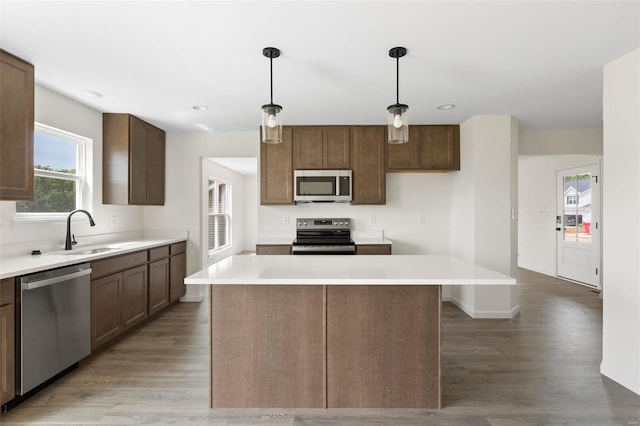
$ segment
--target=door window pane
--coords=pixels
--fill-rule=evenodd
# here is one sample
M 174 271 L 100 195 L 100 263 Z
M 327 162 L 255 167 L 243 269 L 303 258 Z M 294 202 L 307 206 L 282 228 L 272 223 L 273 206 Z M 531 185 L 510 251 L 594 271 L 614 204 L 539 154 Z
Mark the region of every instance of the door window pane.
M 572 241 L 580 243 L 591 243 L 591 174 L 586 174 L 567 176 L 563 176 L 564 188 L 564 197 L 563 220 L 564 231 L 563 235 L 564 241 Z

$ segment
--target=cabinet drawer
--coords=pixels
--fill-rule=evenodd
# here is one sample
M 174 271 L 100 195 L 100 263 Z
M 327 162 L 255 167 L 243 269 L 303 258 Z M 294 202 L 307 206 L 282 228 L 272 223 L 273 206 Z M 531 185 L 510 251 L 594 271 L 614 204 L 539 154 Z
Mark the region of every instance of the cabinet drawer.
M 185 252 L 186 250 L 186 242 L 179 242 L 181 243 L 171 244 L 170 249 L 170 254 L 173 255 Z
M 356 245 L 356 255 L 391 255 L 391 245 L 387 244 L 374 244 L 370 245 Z
M 0 281 L 0 306 L 6 305 L 14 303 L 14 278 L 8 278 Z
M 96 261 L 91 263 L 92 272 L 91 277 L 93 279 L 137 266 L 147 262 L 148 252 L 146 250 L 137 252 L 115 257 L 108 258 L 103 260 Z
M 149 261 L 152 261 L 168 257 L 169 255 L 169 246 L 162 246 L 164 247 L 159 247 L 150 249 L 149 252 Z

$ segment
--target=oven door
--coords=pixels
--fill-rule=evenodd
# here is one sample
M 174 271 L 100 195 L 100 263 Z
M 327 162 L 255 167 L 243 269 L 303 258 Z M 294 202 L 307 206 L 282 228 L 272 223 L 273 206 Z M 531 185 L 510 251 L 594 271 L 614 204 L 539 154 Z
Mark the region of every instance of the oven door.
M 355 255 L 355 245 L 292 245 L 292 254 L 295 255 Z

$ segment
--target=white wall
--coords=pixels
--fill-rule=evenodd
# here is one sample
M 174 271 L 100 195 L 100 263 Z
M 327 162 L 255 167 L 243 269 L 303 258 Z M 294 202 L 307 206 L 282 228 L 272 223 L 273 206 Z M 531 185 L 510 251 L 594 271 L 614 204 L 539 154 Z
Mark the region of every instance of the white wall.
M 519 156 L 519 174 L 518 185 L 519 189 L 518 252 L 518 266 L 551 276 L 557 276 L 556 239 L 556 205 L 557 191 L 556 170 L 597 163 L 602 160 L 600 156 L 586 155 L 537 155 L 535 156 Z
M 572 155 L 576 154 L 595 155 L 602 155 L 603 151 L 602 142 L 602 129 L 551 129 L 543 130 L 521 129 L 519 136 L 519 155 Z
M 102 205 L 102 114 L 88 107 L 41 86 L 35 85 L 35 122 L 53 127 L 88 138 L 93 141 L 88 152 L 93 168 L 91 175 L 93 193 L 90 210 L 97 226 L 91 228 L 85 216 L 75 215 L 71 229 L 80 243 L 84 237 L 119 232 L 134 232 L 142 229 L 142 208 L 138 206 Z M 15 201 L 0 201 L 0 211 L 1 249 L 3 254 L 8 255 L 16 248 L 20 250 L 26 249 L 27 254 L 32 248 L 47 250 L 64 247 L 66 220 L 24 223 L 15 221 Z
M 197 132 L 167 132 L 166 145 L 166 159 L 165 206 L 144 206 L 143 211 L 143 225 L 145 231 L 166 230 L 186 230 L 190 233 L 187 248 L 187 273 L 191 274 L 202 268 L 202 255 L 200 225 L 201 217 L 200 205 L 201 191 L 201 159 L 208 157 L 258 157 L 259 132 L 231 132 L 219 133 Z M 199 286 L 188 286 L 185 300 L 200 299 L 205 289 Z
M 453 187 L 454 199 L 452 205 L 451 250 L 454 255 L 511 276 L 517 276 L 516 252 L 517 246 L 517 180 L 518 126 L 516 121 L 508 116 L 475 116 L 461 124 L 460 134 L 461 142 L 461 171 L 456 177 Z M 517 286 L 460 286 L 451 288 L 452 301 L 474 318 L 510 318 L 518 312 L 517 299 L 518 295 Z
M 257 207 L 259 202 L 258 193 L 258 182 L 257 175 L 243 175 L 243 181 L 244 191 L 243 196 L 244 208 L 242 213 L 243 217 L 242 221 L 244 229 L 243 230 L 243 237 L 242 246 L 244 250 L 253 251 L 257 243 Z
M 603 172 L 606 178 L 603 182 L 603 358 L 601 366 L 602 373 L 640 395 L 640 229 L 637 225 L 640 214 L 640 97 L 640 48 L 604 66 L 604 149 Z

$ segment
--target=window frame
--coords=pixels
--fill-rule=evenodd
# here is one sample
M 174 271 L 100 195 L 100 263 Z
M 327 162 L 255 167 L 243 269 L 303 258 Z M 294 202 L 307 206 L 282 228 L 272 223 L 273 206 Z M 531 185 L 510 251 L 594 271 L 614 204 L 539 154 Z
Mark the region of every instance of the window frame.
M 91 204 L 92 195 L 90 191 L 90 172 L 92 168 L 88 161 L 90 157 L 89 152 L 91 152 L 91 139 L 60 129 L 40 123 L 35 122 L 34 125 L 34 133 L 41 133 L 70 141 L 76 143 L 77 148 L 76 153 L 76 173 L 74 174 L 38 169 L 34 166 L 34 177 L 41 177 L 65 180 L 74 182 L 75 187 L 76 205 L 76 209 L 80 209 L 91 210 Z M 18 212 L 16 209 L 15 216 L 15 222 L 34 222 L 51 221 L 56 222 L 65 221 L 70 212 Z
M 206 232 L 207 249 L 208 255 L 211 256 L 228 249 L 232 247 L 232 183 L 226 180 L 209 176 L 207 184 L 207 234 Z M 219 246 L 218 243 L 219 238 L 217 234 L 213 236 L 215 245 L 212 249 L 209 245 L 211 238 L 210 228 L 209 224 L 212 216 L 226 216 L 226 244 Z M 226 187 L 226 205 L 227 203 L 226 213 L 216 213 L 217 207 L 209 208 L 210 204 L 211 190 L 215 187 L 214 199 L 214 203 L 218 204 L 219 185 L 223 183 Z M 214 225 L 214 230 L 218 229 L 218 225 Z

